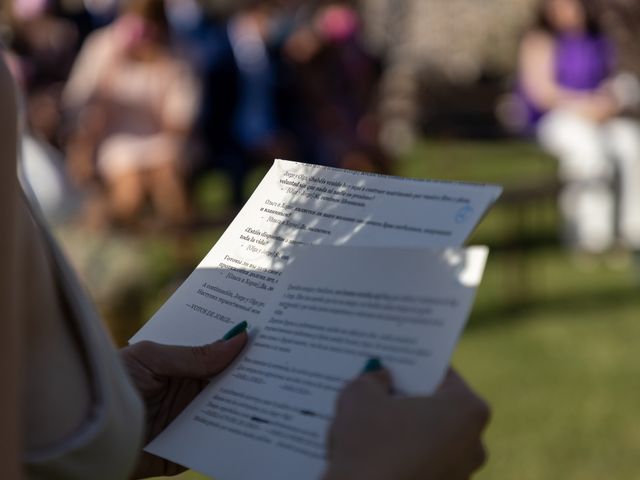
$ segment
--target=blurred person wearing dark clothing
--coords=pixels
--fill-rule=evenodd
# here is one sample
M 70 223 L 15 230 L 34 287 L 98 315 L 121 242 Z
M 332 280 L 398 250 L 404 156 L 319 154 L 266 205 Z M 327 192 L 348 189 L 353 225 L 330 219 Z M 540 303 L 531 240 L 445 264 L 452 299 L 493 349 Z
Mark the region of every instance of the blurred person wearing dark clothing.
M 10 37 L 8 44 L 10 50 L 7 55 L 8 61 L 14 76 L 27 94 L 27 121 L 32 131 L 51 145 L 59 146 L 58 129 L 61 122 L 60 101 L 61 92 L 69 73 L 79 46 L 80 37 L 74 24 L 57 14 L 55 2 L 51 0 L 12 0 L 9 4 Z
M 520 72 L 521 91 L 529 122 L 535 129 L 542 145 L 559 159 L 561 177 L 565 183 L 560 199 L 570 245 L 579 250 L 590 253 L 600 253 L 612 247 L 618 234 L 623 246 L 640 251 L 640 126 L 638 122 L 623 115 L 639 101 L 637 81 L 629 74 L 615 74 L 615 52 L 613 46 L 601 29 L 596 16 L 585 0 L 543 0 L 538 23 L 524 38 L 520 52 Z M 618 192 L 613 181 L 617 171 L 620 179 Z M 616 226 L 616 206 L 620 210 Z
M 388 159 L 379 147 L 377 117 L 375 110 L 381 69 L 376 61 L 362 46 L 359 38 L 361 22 L 358 12 L 347 2 L 330 1 L 312 11 L 306 21 L 298 24 L 286 40 L 284 47 L 285 54 L 293 65 L 294 74 L 299 81 L 299 89 L 315 140 L 315 163 L 359 170 L 387 172 L 389 168 Z
M 78 183 L 89 184 L 96 178 L 105 184 L 109 218 L 122 223 L 137 222 L 148 195 L 160 219 L 171 225 L 180 225 L 188 220 L 189 212 L 183 176 L 184 144 L 191 129 L 199 96 L 199 85 L 189 66 L 174 55 L 169 48 L 169 31 L 163 2 L 151 0 L 136 0 L 127 3 L 118 19 L 111 25 L 97 31 L 88 38 L 77 60 L 64 93 L 64 105 L 76 120 L 67 150 L 70 173 Z
M 234 205 L 241 206 L 244 202 L 244 183 L 251 166 L 271 161 L 275 157 L 298 159 L 310 163 L 373 171 L 384 171 L 388 169 L 386 158 L 378 146 L 375 109 L 379 69 L 377 64 L 359 44 L 359 17 L 357 12 L 346 4 L 331 2 L 319 7 L 303 2 L 252 1 L 224 21 L 212 23 L 196 32 L 203 47 L 195 50 L 205 51 L 204 94 L 197 128 L 207 147 L 200 164 L 205 168 L 217 166 L 226 170 L 231 179 Z
M 254 1 L 239 9 L 226 19 L 211 19 L 192 32 L 191 41 L 198 45 L 192 51 L 199 52 L 197 59 L 202 67 L 203 77 L 203 98 L 196 128 L 206 147 L 195 175 L 208 168 L 217 167 L 227 172 L 231 182 L 233 206 L 240 207 L 245 202 L 244 183 L 252 166 L 269 162 L 277 157 L 296 157 L 296 152 L 292 148 L 293 141 L 282 120 L 281 107 L 278 103 L 278 92 L 283 82 L 279 49 L 274 34 L 279 12 L 273 2 Z
M 107 25 L 114 21 L 118 13 L 119 0 L 82 0 L 83 7 L 90 19 L 93 28 L 99 28 Z

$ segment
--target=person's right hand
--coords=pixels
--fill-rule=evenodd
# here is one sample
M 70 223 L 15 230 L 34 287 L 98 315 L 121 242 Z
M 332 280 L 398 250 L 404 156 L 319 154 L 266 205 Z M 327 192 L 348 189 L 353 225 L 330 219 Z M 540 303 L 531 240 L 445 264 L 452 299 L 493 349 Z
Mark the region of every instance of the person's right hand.
M 621 113 L 620 105 L 611 92 L 604 88 L 588 95 L 574 104 L 570 104 L 570 108 L 572 107 L 575 112 L 593 122 L 600 123 L 607 121 Z
M 369 480 L 461 480 L 470 478 L 471 474 L 483 465 L 486 456 L 481 437 L 483 431 L 489 420 L 489 409 L 485 402 L 476 395 L 455 372 L 450 371 L 442 385 L 435 394 L 429 397 L 395 397 L 391 395 L 391 377 L 386 369 L 362 375 L 347 386 L 338 399 L 335 419 L 329 432 L 329 466 L 323 480 L 344 480 L 362 478 Z

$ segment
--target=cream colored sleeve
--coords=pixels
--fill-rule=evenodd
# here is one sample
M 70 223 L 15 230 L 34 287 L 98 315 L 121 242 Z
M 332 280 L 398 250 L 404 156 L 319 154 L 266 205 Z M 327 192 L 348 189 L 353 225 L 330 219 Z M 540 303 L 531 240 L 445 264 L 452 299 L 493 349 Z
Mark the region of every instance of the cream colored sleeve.
M 197 110 L 201 97 L 201 85 L 189 66 L 183 65 L 176 61 L 176 64 L 172 65 L 171 72 L 168 76 L 168 81 L 164 99 L 163 107 L 161 112 L 163 124 L 170 130 L 185 133 L 190 129 L 194 121 Z
M 2 469 L 2 478 L 14 480 L 22 478 L 20 461 L 22 440 L 21 434 L 19 409 L 21 388 L 20 381 L 22 370 L 22 340 L 20 303 L 22 297 L 15 287 L 22 284 L 19 261 L 20 255 L 19 233 L 21 229 L 19 214 L 19 195 L 17 177 L 17 113 L 15 88 L 0 52 L 0 366 L 0 386 L 2 393 L 0 397 L 0 465 Z
M 82 108 L 91 98 L 97 90 L 106 70 L 111 64 L 116 53 L 113 45 L 111 31 L 107 27 L 93 33 L 85 42 L 74 64 L 68 81 L 63 92 L 63 104 L 66 109 L 75 110 Z

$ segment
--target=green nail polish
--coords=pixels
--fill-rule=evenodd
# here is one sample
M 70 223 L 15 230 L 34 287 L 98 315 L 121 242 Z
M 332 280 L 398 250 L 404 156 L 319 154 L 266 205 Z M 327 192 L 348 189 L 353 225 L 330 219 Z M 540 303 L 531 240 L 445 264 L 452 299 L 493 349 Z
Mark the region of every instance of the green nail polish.
M 242 321 L 229 330 L 223 337 L 223 340 L 227 341 L 244 332 L 247 330 L 248 324 L 246 321 Z
M 383 369 L 383 367 L 381 361 L 377 358 L 372 358 L 367 361 L 367 362 L 363 370 L 363 373 L 369 373 L 378 371 Z

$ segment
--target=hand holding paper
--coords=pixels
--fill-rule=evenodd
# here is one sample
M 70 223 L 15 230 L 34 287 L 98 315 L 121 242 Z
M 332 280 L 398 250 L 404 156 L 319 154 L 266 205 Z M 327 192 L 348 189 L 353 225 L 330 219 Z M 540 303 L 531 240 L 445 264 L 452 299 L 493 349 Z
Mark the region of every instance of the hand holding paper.
M 298 478 L 318 478 L 325 467 L 325 441 L 337 395 L 351 379 L 357 376 L 368 358 L 376 356 L 393 372 L 396 392 L 406 394 L 431 394 L 441 382 L 454 346 L 466 320 L 487 255 L 486 249 L 440 250 L 370 247 L 300 247 L 300 251 L 284 272 L 268 306 L 253 327 L 249 346 L 233 366 L 207 388 L 146 450 L 224 480 Z M 253 461 L 239 466 L 236 452 L 250 450 Z M 209 456 L 210 445 L 220 445 L 218 458 Z
M 217 339 L 232 325 L 244 319 L 253 325 L 261 313 L 287 264 L 295 253 L 295 247 L 301 245 L 330 245 L 437 248 L 460 247 L 501 192 L 499 187 L 492 186 L 433 182 L 375 175 L 277 160 L 239 214 L 198 267 L 173 296 L 130 341 L 151 340 L 161 343 L 188 345 L 196 345 Z
M 329 434 L 328 469 L 322 480 L 348 480 L 358 478 L 370 480 L 400 480 L 422 478 L 441 480 L 466 479 L 483 464 L 486 456 L 481 440 L 481 434 L 488 421 L 489 413 L 487 405 L 469 389 L 462 379 L 453 370 L 449 372 L 444 382 L 432 397 L 405 397 L 393 396 L 389 393 L 393 388 L 392 379 L 387 370 L 361 376 L 349 384 L 342 392 L 337 403 L 336 415 Z

